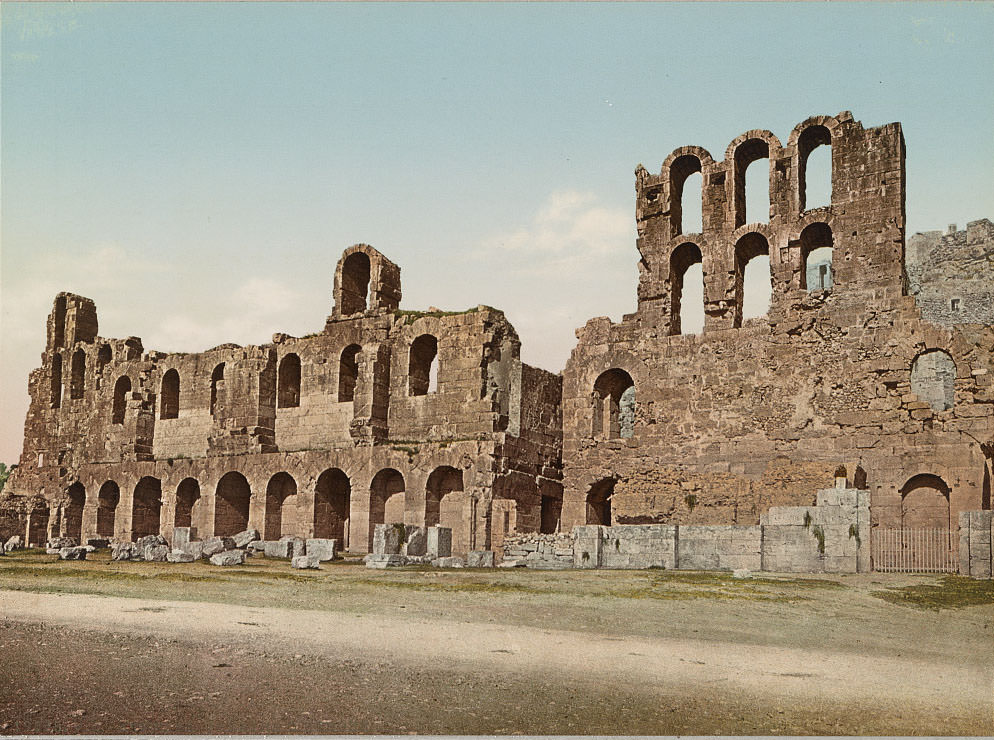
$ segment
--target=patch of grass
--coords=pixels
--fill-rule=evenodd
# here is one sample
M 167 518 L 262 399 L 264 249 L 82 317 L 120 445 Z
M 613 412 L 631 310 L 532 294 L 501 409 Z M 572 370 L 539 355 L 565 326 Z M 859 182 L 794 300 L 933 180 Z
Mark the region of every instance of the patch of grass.
M 880 591 L 873 591 L 872 595 L 889 602 L 922 609 L 931 609 L 935 611 L 981 605 L 994 605 L 994 580 L 978 580 L 963 576 L 947 575 L 942 578 L 940 583 L 917 584 Z
M 387 587 L 418 591 L 492 593 L 515 593 L 548 594 L 554 591 L 522 584 L 494 581 L 464 580 L 446 581 L 421 581 L 366 578 L 359 578 L 350 582 L 355 584 L 378 587 Z

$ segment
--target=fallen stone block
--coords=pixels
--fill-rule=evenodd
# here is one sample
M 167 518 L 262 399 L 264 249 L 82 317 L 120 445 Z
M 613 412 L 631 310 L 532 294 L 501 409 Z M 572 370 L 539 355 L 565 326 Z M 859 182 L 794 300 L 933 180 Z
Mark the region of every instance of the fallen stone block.
M 179 548 L 182 551 L 193 557 L 196 560 L 205 557 L 203 551 L 204 543 L 201 541 L 191 541 Z
M 319 562 L 334 560 L 336 555 L 337 540 L 333 539 L 317 538 L 311 538 L 306 540 L 306 554 L 317 558 Z
M 61 548 L 51 547 L 47 547 L 46 550 L 46 554 L 53 555 L 58 555 L 60 552 Z
M 232 549 L 213 554 L 210 558 L 210 564 L 218 566 L 227 566 L 243 564 L 246 558 L 245 551 L 238 549 Z
M 48 540 L 46 547 L 52 549 L 58 550 L 64 548 L 69 548 L 76 547 L 80 544 L 73 538 L 69 537 L 56 537 Z
M 305 554 L 296 556 L 291 559 L 291 567 L 297 569 L 320 569 L 320 562 L 316 555 L 309 555 Z
M 5 552 L 11 552 L 15 550 L 24 549 L 24 545 L 22 537 L 18 535 L 14 535 L 8 539 L 4 545 Z
M 406 539 L 403 545 L 403 554 L 410 556 L 424 556 L 427 552 L 427 528 L 414 525 L 406 525 Z
M 251 543 L 260 540 L 260 533 L 254 529 L 250 529 L 238 533 L 233 536 L 234 545 L 238 548 L 242 548 L 246 547 Z
M 526 567 L 526 563 L 522 560 L 514 559 L 509 560 L 504 560 L 496 567 L 503 568 L 522 568 Z
M 135 559 L 137 550 L 135 543 L 126 542 L 120 543 L 113 543 L 111 551 L 111 560 L 116 561 L 127 561 Z
M 175 549 L 167 555 L 167 561 L 174 563 L 184 563 L 195 562 L 198 558 L 192 554 L 182 549 Z
M 83 547 L 75 546 L 73 547 L 63 547 L 58 550 L 59 560 L 86 560 L 87 550 Z
M 146 547 L 158 545 L 169 545 L 163 536 L 157 534 L 140 537 L 135 542 L 135 543 L 139 551 L 143 552 Z
M 95 552 L 98 548 L 92 545 L 87 544 L 82 546 L 85 550 L 89 553 Z
M 291 557 L 292 551 L 292 543 L 286 540 L 280 540 L 276 541 L 266 541 L 264 547 L 264 553 L 266 557 L 287 559 Z
M 470 551 L 467 556 L 466 563 L 466 567 L 479 568 L 493 568 L 495 565 L 495 555 L 494 551 L 485 550 L 481 551 Z
M 402 566 L 407 564 L 407 557 L 397 554 L 374 554 L 376 553 L 365 556 L 364 561 L 367 568 L 384 569 L 388 567 L 393 567 Z
M 170 548 L 164 544 L 158 544 L 154 545 L 150 545 L 145 547 L 142 553 L 142 556 L 145 561 L 152 562 L 166 562 L 168 554 L 170 553 Z
M 451 556 L 447 557 L 443 557 L 432 560 L 432 566 L 442 568 L 462 568 L 466 567 L 466 563 L 463 558 L 456 556 Z
M 236 549 L 234 541 L 231 537 L 226 537 L 214 536 L 203 541 L 202 550 L 203 557 L 209 557 L 224 551 Z
M 264 552 L 266 543 L 264 540 L 254 540 L 248 544 L 246 549 L 250 551 Z
M 196 535 L 197 531 L 196 528 L 190 527 L 174 527 L 173 532 L 172 549 L 182 549 L 184 545 L 197 539 Z

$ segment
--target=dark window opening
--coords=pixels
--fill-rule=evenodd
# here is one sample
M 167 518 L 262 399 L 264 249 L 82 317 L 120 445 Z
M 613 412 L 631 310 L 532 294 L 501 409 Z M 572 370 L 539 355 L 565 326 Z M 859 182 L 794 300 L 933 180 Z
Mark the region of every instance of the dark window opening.
M 179 404 L 180 382 L 178 371 L 175 369 L 170 369 L 163 376 L 161 384 L 160 419 L 173 419 L 178 418 Z
M 414 396 L 425 395 L 434 390 L 432 381 L 434 376 L 437 389 L 437 340 L 434 336 L 425 334 L 415 339 L 410 348 L 409 367 L 409 395 Z
M 51 380 L 51 408 L 60 408 L 62 397 L 62 359 L 61 354 L 57 353 L 53 357 L 52 363 Z
M 614 479 L 605 479 L 591 486 L 586 499 L 587 506 L 586 523 L 595 525 L 612 526 L 612 510 L 611 500 L 613 496 L 616 482 Z
M 630 438 L 634 432 L 635 408 L 635 388 L 633 379 L 626 371 L 615 368 L 602 373 L 597 379 L 594 385 L 593 437 L 603 439 Z
M 358 378 L 358 359 L 361 349 L 359 345 L 354 344 L 345 348 L 341 354 L 339 372 L 338 402 L 349 402 L 353 401 Z
M 112 424 L 122 424 L 124 423 L 127 406 L 128 396 L 131 392 L 132 388 L 131 379 L 127 376 L 121 376 L 115 384 L 112 411 Z
M 71 366 L 70 395 L 70 399 L 79 399 L 83 398 L 84 392 L 85 370 L 85 354 L 84 350 L 80 348 L 75 351 L 72 356 Z
M 278 373 L 278 383 L 277 408 L 299 407 L 300 403 L 301 383 L 301 364 L 298 354 L 291 353 L 285 356 L 280 363 Z
M 368 255 L 362 252 L 355 252 L 346 258 L 342 267 L 341 290 L 341 314 L 349 315 L 365 311 L 367 307 L 367 298 L 370 279 L 370 261 Z
M 214 416 L 217 412 L 219 394 L 223 393 L 224 385 L 224 378 L 225 364 L 221 363 L 213 369 L 211 380 L 210 403 L 210 413 Z

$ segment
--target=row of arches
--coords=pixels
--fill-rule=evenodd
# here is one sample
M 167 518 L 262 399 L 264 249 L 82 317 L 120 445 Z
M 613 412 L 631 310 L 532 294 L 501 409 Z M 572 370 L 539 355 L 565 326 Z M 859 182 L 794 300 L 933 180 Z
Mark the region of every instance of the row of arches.
M 735 229 L 747 223 L 764 223 L 770 220 L 771 191 L 774 183 L 770 141 L 779 148 L 776 137 L 770 136 L 751 136 L 735 144 L 731 156 Z M 683 150 L 669 161 L 669 205 L 671 237 L 703 232 L 704 186 L 704 167 L 713 161 L 705 151 L 694 147 Z M 795 200 L 799 214 L 832 205 L 832 136 L 827 126 L 817 124 L 806 127 L 797 138 L 796 170 L 797 174 Z
M 393 468 L 385 468 L 377 472 L 370 481 L 366 501 L 353 500 L 353 481 L 340 468 L 328 468 L 317 477 L 313 491 L 313 508 L 301 502 L 297 482 L 289 472 L 279 471 L 266 484 L 259 528 L 264 539 L 273 540 L 289 535 L 337 539 L 347 547 L 351 536 L 358 534 L 350 529 L 356 506 L 368 512 L 368 528 L 359 534 L 361 547 L 371 548 L 374 527 L 378 524 L 407 521 L 407 488 L 403 473 Z M 160 479 L 150 476 L 142 477 L 135 486 L 131 499 L 130 529 L 126 534 L 133 539 L 159 533 L 166 527 L 197 527 L 202 535 L 231 536 L 250 527 L 253 493 L 247 479 L 241 472 L 231 471 L 222 476 L 215 487 L 211 521 L 199 480 L 192 477 L 182 479 L 175 491 L 171 522 L 163 520 L 163 489 Z M 469 547 L 469 523 L 465 516 L 467 496 L 464 490 L 463 471 L 450 466 L 440 466 L 429 475 L 425 488 L 423 519 L 425 527 L 437 525 L 452 528 L 453 548 L 464 553 Z M 116 519 L 121 498 L 120 486 L 112 479 L 101 485 L 90 504 L 95 510 L 95 533 L 97 537 L 112 538 L 119 534 Z M 87 494 L 83 483 L 77 482 L 68 488 L 63 514 L 64 533 L 79 540 L 82 536 Z
M 767 313 L 772 295 L 772 275 L 770 261 L 770 246 L 766 237 L 757 232 L 748 232 L 736 242 L 734 250 L 735 289 L 737 297 L 733 325 L 739 327 L 744 320 L 761 316 Z M 677 246 L 670 255 L 670 334 L 700 333 L 704 326 L 704 286 L 703 255 L 699 245 L 688 241 Z M 832 268 L 834 248 L 834 240 L 831 228 L 826 223 L 816 222 L 805 227 L 800 234 L 800 286 L 809 291 L 830 289 L 833 284 Z
M 72 354 L 69 361 L 69 399 L 74 400 L 82 399 L 85 395 L 86 367 L 87 352 L 79 346 Z M 63 353 L 55 352 L 52 358 L 50 401 L 51 408 L 60 408 L 63 400 L 64 369 Z M 96 360 L 96 373 L 100 374 L 112 358 L 112 352 L 109 345 L 105 344 L 98 349 Z
M 409 396 L 426 395 L 437 391 L 438 375 L 438 351 L 437 338 L 426 333 L 418 337 L 411 343 L 409 355 Z M 301 362 L 298 353 L 289 353 L 281 359 L 277 371 L 276 408 L 291 408 L 300 406 L 301 390 Z M 342 351 L 339 360 L 337 399 L 340 403 L 353 401 L 358 381 L 360 345 L 352 343 Z M 160 382 L 159 419 L 174 419 L 179 417 L 181 385 L 178 369 L 172 368 L 164 373 Z M 112 422 L 119 425 L 124 423 L 128 395 L 133 390 L 130 376 L 121 375 L 115 383 L 112 407 Z M 225 381 L 225 363 L 219 363 L 212 371 L 211 379 L 209 409 L 212 415 L 216 416 Z M 61 356 L 56 354 L 52 365 L 53 408 L 58 408 L 61 400 L 62 373 Z

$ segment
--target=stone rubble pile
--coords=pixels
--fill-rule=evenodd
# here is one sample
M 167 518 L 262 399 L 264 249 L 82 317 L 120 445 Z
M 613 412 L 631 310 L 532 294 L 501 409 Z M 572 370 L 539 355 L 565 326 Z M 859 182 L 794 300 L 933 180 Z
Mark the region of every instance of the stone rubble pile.
M 538 569 L 561 569 L 572 568 L 574 564 L 574 533 L 541 534 L 537 533 L 517 533 L 505 537 L 503 559 L 499 566 L 503 568 L 526 567 Z
M 466 558 L 452 555 L 452 532 L 450 528 L 434 526 L 430 527 L 393 523 L 375 525 L 373 541 L 373 552 L 363 559 L 367 568 L 380 569 L 408 565 L 430 565 L 443 568 L 462 568 L 467 567 L 492 568 L 496 564 L 494 551 L 471 551 Z

